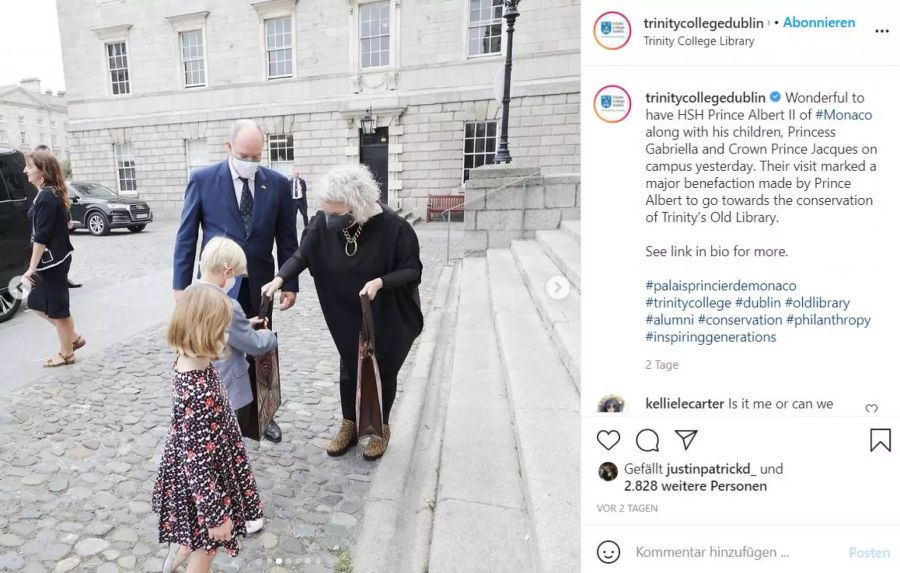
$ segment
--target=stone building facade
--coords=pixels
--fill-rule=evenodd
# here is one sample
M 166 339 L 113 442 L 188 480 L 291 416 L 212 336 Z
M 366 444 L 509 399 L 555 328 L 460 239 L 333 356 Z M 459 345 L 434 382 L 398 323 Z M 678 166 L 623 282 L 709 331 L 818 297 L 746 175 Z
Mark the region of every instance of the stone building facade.
M 68 118 L 66 96 L 65 92 L 42 91 L 40 80 L 35 78 L 23 79 L 19 84 L 0 86 L 0 147 L 11 148 L 28 151 L 41 144 L 48 145 L 61 160 L 65 160 L 68 154 L 67 130 Z
M 495 95 L 502 72 L 506 44 L 502 0 L 174 0 L 147 2 L 135 0 L 69 0 L 58 3 L 69 104 L 72 165 L 76 178 L 96 181 L 149 200 L 159 214 L 176 215 L 180 210 L 185 185 L 191 169 L 225 158 L 224 144 L 231 121 L 242 117 L 258 120 L 268 137 L 263 161 L 287 174 L 297 164 L 308 183 L 314 208 L 317 178 L 334 164 L 353 160 L 367 163 L 383 183 L 383 195 L 390 204 L 424 216 L 428 195 L 459 192 L 470 168 L 490 161 L 498 139 L 501 109 Z M 579 171 L 579 0 L 528 0 L 520 4 L 514 40 L 513 96 L 510 120 L 510 148 L 515 163 L 559 173 Z M 362 121 L 371 116 L 376 132 L 362 135 Z

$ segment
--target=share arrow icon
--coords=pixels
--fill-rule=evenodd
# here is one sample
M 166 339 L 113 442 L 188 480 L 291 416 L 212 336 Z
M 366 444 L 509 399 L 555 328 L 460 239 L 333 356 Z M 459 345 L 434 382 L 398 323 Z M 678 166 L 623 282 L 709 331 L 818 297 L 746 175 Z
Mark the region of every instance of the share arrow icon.
M 675 432 L 682 440 L 684 447 L 685 451 L 687 451 L 696 437 L 698 430 L 676 430 Z

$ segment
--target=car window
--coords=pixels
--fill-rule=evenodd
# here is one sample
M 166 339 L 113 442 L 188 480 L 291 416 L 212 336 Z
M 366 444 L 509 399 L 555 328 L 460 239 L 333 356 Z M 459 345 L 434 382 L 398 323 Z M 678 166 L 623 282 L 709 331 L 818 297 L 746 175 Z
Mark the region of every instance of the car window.
M 19 165 L 18 162 L 11 160 L 4 160 L 0 162 L 0 185 L 5 193 L 6 197 L 1 200 L 22 200 L 27 198 L 25 186 L 28 185 L 26 176 L 22 171 L 25 165 Z
M 116 198 L 118 195 L 113 191 L 107 187 L 96 183 L 85 183 L 80 182 L 71 184 L 84 196 L 101 199 L 109 199 Z

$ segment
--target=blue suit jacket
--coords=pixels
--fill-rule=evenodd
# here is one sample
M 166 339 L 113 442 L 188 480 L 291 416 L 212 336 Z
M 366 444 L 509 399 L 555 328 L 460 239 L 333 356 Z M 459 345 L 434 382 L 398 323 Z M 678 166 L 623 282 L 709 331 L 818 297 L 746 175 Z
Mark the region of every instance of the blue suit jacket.
M 289 180 L 278 172 L 262 167 L 256 171 L 253 216 L 249 234 L 245 232 L 236 197 L 228 160 L 195 171 L 190 178 L 186 191 L 180 226 L 176 238 L 174 257 L 173 288 L 181 291 L 191 284 L 196 254 L 198 230 L 202 228 L 201 250 L 211 238 L 224 235 L 240 244 L 247 257 L 249 282 L 254 310 L 258 310 L 261 287 L 273 279 L 276 271 L 273 255 L 273 242 L 277 247 L 278 266 L 283 265 L 297 249 L 296 212 L 292 202 L 291 186 Z M 299 280 L 285 281 L 283 290 L 297 293 Z

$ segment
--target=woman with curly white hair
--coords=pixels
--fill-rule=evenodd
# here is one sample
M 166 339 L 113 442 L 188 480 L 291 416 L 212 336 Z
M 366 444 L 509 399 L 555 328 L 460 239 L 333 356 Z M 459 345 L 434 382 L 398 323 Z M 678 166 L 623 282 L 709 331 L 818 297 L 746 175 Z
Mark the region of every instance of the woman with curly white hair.
M 409 223 L 379 201 L 379 189 L 369 170 L 361 164 L 346 164 L 332 168 L 323 179 L 319 196 L 321 208 L 304 231 L 298 250 L 281 268 L 276 278 L 262 289 L 271 297 L 283 283 L 308 269 L 313 277 L 324 317 L 340 356 L 340 390 L 343 421 L 337 434 L 326 450 L 330 456 L 341 456 L 357 443 L 355 412 L 358 344 L 362 313 L 359 299 L 365 292 L 371 301 L 377 340 L 376 353 L 382 384 L 384 438 L 372 437 L 363 453 L 366 460 L 375 460 L 383 455 L 390 437 L 389 414 L 397 391 L 397 376 L 416 337 L 421 333 L 423 322 L 418 291 L 422 271 L 417 235 Z

